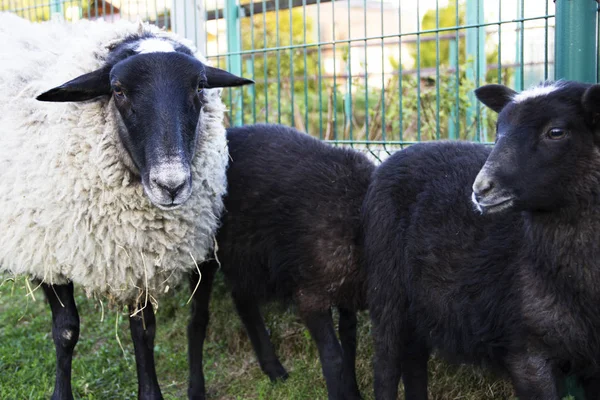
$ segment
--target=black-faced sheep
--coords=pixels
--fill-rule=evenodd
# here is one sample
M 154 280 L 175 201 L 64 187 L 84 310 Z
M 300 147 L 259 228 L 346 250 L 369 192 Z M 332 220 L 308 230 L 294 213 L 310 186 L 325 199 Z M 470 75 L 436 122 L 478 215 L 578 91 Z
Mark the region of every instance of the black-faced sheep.
M 293 301 L 317 345 L 330 399 L 360 398 L 355 378 L 356 310 L 365 307 L 363 286 L 365 278 L 361 265 L 360 228 L 360 209 L 374 166 L 365 156 L 352 150 L 332 147 L 293 129 L 275 125 L 255 125 L 228 129 L 227 135 L 231 159 L 227 174 L 228 192 L 225 198 L 225 210 L 217 237 L 218 249 L 217 255 L 230 288 L 239 315 L 245 326 L 262 369 L 271 379 L 284 378 L 288 375 L 277 358 L 260 314 L 259 304 L 274 300 Z M 191 370 L 189 396 L 194 399 L 204 399 L 205 392 L 202 365 L 202 350 L 208 318 L 208 304 L 213 277 L 219 265 L 215 260 L 201 265 L 202 277 L 193 300 L 192 319 L 189 326 L 190 366 Z M 331 312 L 332 307 L 339 307 L 341 347 L 336 337 Z M 192 278 L 192 288 L 196 288 L 198 276 Z
M 407 400 L 427 399 L 427 360 L 432 349 L 454 361 L 477 363 L 509 376 L 519 399 L 557 400 L 565 374 L 575 374 L 584 385 L 587 400 L 599 398 L 600 305 L 600 184 L 600 86 L 558 81 L 519 93 L 498 84 L 481 87 L 475 93 L 482 102 L 498 113 L 497 142 L 493 150 L 475 144 L 446 142 L 415 145 L 389 158 L 375 173 L 363 206 L 363 216 L 370 314 L 373 322 L 375 346 L 375 393 L 377 399 L 395 399 L 401 374 Z
M 82 22 L 68 25 L 55 23 L 33 24 L 9 14 L 0 14 L 0 169 L 0 271 L 40 280 L 53 312 L 53 333 L 57 354 L 57 372 L 54 399 L 72 399 L 70 379 L 72 354 L 79 335 L 79 319 L 73 296 L 73 283 L 82 286 L 87 293 L 131 308 L 130 322 L 138 367 L 140 398 L 161 398 L 153 363 L 154 317 L 152 303 L 196 268 L 196 263 L 211 257 L 226 188 L 226 169 L 228 158 L 220 91 L 212 88 L 242 85 L 252 82 L 208 66 L 194 54 L 192 46 L 149 25 Z M 77 102 L 68 104 L 39 102 Z M 54 84 L 69 81 L 49 90 Z

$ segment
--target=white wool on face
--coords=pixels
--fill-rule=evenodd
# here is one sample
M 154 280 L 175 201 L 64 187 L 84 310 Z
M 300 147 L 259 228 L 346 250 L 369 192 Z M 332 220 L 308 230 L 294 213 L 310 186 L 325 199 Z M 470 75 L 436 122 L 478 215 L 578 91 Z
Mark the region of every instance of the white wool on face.
M 545 83 L 541 85 L 530 88 L 515 95 L 512 100 L 515 102 L 522 102 L 528 99 L 538 97 L 545 96 L 561 88 L 564 84 L 560 81 L 549 84 Z
M 138 42 L 135 51 L 140 54 L 146 53 L 163 52 L 174 52 L 175 48 L 171 42 L 166 40 L 154 38 L 144 39 Z
M 48 23 L 32 24 L 12 15 L 0 14 L 0 135 L 0 272 L 28 276 L 56 285 L 70 280 L 86 289 L 88 295 L 100 296 L 122 304 L 143 300 L 147 294 L 157 299 L 197 268 L 192 258 L 199 263 L 213 256 L 214 237 L 223 208 L 222 196 L 226 193 L 226 170 L 228 155 L 223 118 L 224 108 L 217 90 L 205 90 L 206 103 L 201 112 L 201 128 L 196 155 L 192 167 L 193 191 L 189 200 L 176 210 L 164 211 L 152 205 L 144 193 L 141 183 L 125 166 L 117 134 L 118 116 L 112 100 L 104 99 L 78 103 L 48 103 L 35 101 L 36 95 L 99 67 L 109 52 L 105 46 L 140 30 L 137 24 L 121 23 L 113 24 L 84 21 L 73 24 Z M 142 30 L 163 37 L 173 37 L 145 24 Z

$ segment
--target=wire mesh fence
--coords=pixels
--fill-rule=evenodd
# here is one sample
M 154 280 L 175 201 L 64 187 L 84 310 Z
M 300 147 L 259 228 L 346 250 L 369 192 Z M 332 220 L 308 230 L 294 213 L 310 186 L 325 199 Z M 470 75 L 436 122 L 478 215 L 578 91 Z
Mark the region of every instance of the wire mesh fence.
M 474 99 L 471 90 L 484 83 L 504 83 L 518 90 L 554 76 L 555 4 L 550 0 L 527 2 L 518 0 L 233 0 L 0 0 L 0 10 L 8 10 L 35 21 L 57 18 L 72 21 L 83 18 L 113 21 L 120 19 L 143 19 L 192 38 L 212 63 L 255 80 L 255 86 L 229 90 L 225 93 L 230 110 L 228 123 L 235 125 L 262 122 L 276 122 L 294 126 L 324 140 L 339 144 L 387 151 L 422 140 L 461 139 L 488 142 L 492 139 L 494 116 L 484 110 Z
M 486 142 L 490 141 L 494 117 L 478 106 L 471 93 L 474 88 L 486 82 L 504 83 L 519 90 L 533 83 L 553 77 L 554 2 L 492 1 L 474 0 L 424 0 L 412 2 L 385 0 L 264 0 L 257 2 L 233 2 L 238 13 L 236 25 L 231 23 L 226 11 L 232 2 L 207 0 L 206 34 L 214 40 L 207 40 L 205 49 L 209 58 L 222 67 L 235 68 L 257 81 L 253 88 L 230 91 L 231 123 L 278 122 L 295 126 L 328 141 L 362 147 L 390 149 L 419 141 L 457 138 Z

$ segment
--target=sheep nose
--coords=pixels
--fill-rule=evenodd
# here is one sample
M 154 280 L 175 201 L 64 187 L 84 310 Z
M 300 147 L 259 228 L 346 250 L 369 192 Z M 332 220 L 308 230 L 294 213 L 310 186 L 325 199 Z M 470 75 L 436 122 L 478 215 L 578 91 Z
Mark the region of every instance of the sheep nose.
M 475 198 L 479 201 L 483 197 L 490 193 L 494 187 L 494 182 L 488 175 L 484 173 L 480 173 L 477 177 L 472 187 Z
M 186 183 L 185 177 L 169 177 L 171 178 L 163 179 L 155 178 L 152 180 L 155 185 L 170 195 L 172 199 L 175 199 L 177 195 L 184 187 Z

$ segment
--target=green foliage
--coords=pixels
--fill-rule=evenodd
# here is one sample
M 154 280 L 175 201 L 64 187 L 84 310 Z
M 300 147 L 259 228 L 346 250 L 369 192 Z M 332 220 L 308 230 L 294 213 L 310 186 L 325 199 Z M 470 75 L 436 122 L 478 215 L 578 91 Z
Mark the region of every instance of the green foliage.
M 451 43 L 456 43 L 457 30 L 445 30 L 436 35 L 436 33 L 428 33 L 421 35 L 420 54 L 418 54 L 416 43 L 410 45 L 410 52 L 416 61 L 419 56 L 420 62 L 416 64 L 422 68 L 432 68 L 438 65 L 445 67 L 456 64 L 456 59 L 451 60 L 451 56 L 457 56 L 451 54 L 450 47 Z M 452 3 L 445 7 L 439 8 L 439 10 L 432 9 L 426 12 L 422 19 L 421 30 L 434 30 L 437 28 L 449 28 L 458 26 L 462 26 L 466 24 L 466 6 L 464 1 L 458 3 L 458 11 L 455 3 Z M 497 82 L 507 84 L 514 73 L 512 70 L 505 69 L 501 71 L 495 70 L 486 71 L 485 82 Z M 458 49 L 458 64 L 463 68 L 470 68 L 467 62 L 465 29 L 457 31 L 459 35 L 457 51 Z M 498 49 L 497 48 L 486 53 L 486 65 L 495 66 L 498 64 Z M 438 57 L 438 46 L 434 39 L 438 36 L 440 37 L 439 44 L 439 60 Z M 436 25 L 436 16 L 439 23 Z
M 29 20 L 35 22 L 45 21 L 50 20 L 53 12 L 50 5 L 55 2 L 51 0 L 0 0 L 0 11 L 10 11 L 14 12 L 21 17 Z M 90 0 L 68 0 L 60 3 L 60 9 L 63 17 L 67 20 L 80 17 L 88 16 L 90 12 L 92 16 L 94 15 L 93 2 L 90 6 Z M 79 7 L 80 11 L 80 16 L 67 16 L 66 10 L 72 7 L 74 8 Z
M 255 15 L 241 20 L 242 44 L 242 50 L 269 50 L 262 54 L 260 52 L 253 56 L 246 56 L 246 59 L 251 61 L 257 83 L 263 84 L 271 78 L 280 76 L 282 71 L 285 79 L 293 77 L 297 80 L 303 77 L 305 73 L 312 76 L 318 72 L 318 54 L 314 51 L 307 51 L 307 63 L 304 62 L 304 51 L 302 47 L 279 51 L 274 49 L 281 47 L 298 46 L 309 43 L 312 36 L 313 22 L 309 17 L 304 21 L 302 9 L 297 8 L 292 10 Z M 314 82 L 309 82 L 309 87 L 316 89 Z M 300 82 L 294 82 L 295 86 L 300 87 Z M 306 32 L 304 29 L 306 22 Z
M 315 78 L 320 74 L 319 52 L 316 47 L 303 48 L 303 44 L 312 39 L 313 21 L 309 18 L 304 18 L 302 9 L 297 9 L 272 12 L 241 19 L 242 50 L 256 50 L 251 54 L 243 54 L 242 59 L 242 74 L 255 80 L 255 85 L 243 89 L 243 106 L 241 111 L 244 124 L 256 121 L 277 122 L 304 127 L 303 121 L 306 113 L 314 114 L 320 111 L 317 93 L 319 89 L 319 80 Z M 228 90 L 229 96 L 228 100 L 234 119 L 237 111 L 233 105 L 242 90 Z M 220 67 L 225 68 L 228 60 L 221 56 L 218 61 Z
M 251 88 L 245 89 L 243 112 L 245 123 L 253 123 L 252 104 L 256 104 L 258 111 L 255 120 L 275 122 L 294 125 L 324 139 L 331 140 L 379 141 L 394 141 L 407 142 L 450 138 L 450 126 L 457 127 L 454 138 L 472 140 L 476 138 L 476 127 L 474 118 L 467 120 L 467 110 L 471 103 L 468 96 L 474 88 L 474 84 L 465 77 L 466 68 L 462 67 L 457 78 L 454 72 L 441 74 L 438 81 L 433 77 L 423 78 L 418 83 L 415 75 L 395 75 L 387 76 L 383 87 L 375 86 L 370 80 L 368 87 L 364 77 L 354 77 L 351 81 L 352 92 L 348 93 L 347 82 L 340 79 L 334 85 L 332 80 L 323 79 L 320 88 L 303 91 L 301 86 L 296 87 L 292 104 L 290 87 L 285 85 L 264 87 L 260 85 L 255 88 L 256 98 Z
M 453 2 L 447 6 L 439 9 L 437 15 L 439 19 L 439 28 L 446 28 L 464 25 L 466 20 L 465 15 L 466 8 L 463 2 L 459 3 L 458 15 L 456 5 Z M 436 40 L 424 40 L 420 45 L 420 64 L 421 68 L 434 67 L 438 64 Z M 452 37 L 453 39 L 440 39 L 439 46 L 439 57 L 440 65 L 450 65 L 450 42 L 456 37 L 457 30 L 444 31 L 439 33 L 440 36 L 448 37 Z M 436 10 L 428 10 L 422 18 L 421 26 L 423 30 L 431 30 L 436 29 Z M 466 62 L 465 37 L 459 37 L 459 65 Z M 417 58 L 417 44 L 411 45 L 411 53 L 416 60 Z M 435 32 L 421 35 L 422 40 L 428 38 L 436 38 Z M 458 33 L 464 34 L 464 31 Z
M 349 142 L 386 142 L 409 143 L 414 141 L 456 138 L 471 140 L 481 140 L 478 130 L 493 132 L 495 115 L 490 112 L 472 113 L 474 98 L 470 94 L 476 86 L 465 75 L 471 61 L 466 58 L 464 37 L 460 38 L 458 74 L 449 64 L 449 41 L 440 41 L 440 57 L 442 64 L 439 77 L 423 75 L 419 83 L 415 74 L 403 74 L 398 60 L 390 59 L 394 72 L 383 76 L 365 75 L 353 70 L 353 77 L 341 76 L 349 49 L 347 44 L 336 44 L 337 76 L 324 75 L 324 59 L 332 56 L 332 46 L 310 46 L 315 24 L 310 18 L 306 18 L 306 32 L 303 13 L 301 8 L 292 11 L 284 10 L 242 19 L 242 50 L 251 52 L 243 54 L 243 74 L 256 80 L 256 85 L 226 91 L 226 101 L 234 118 L 240 113 L 244 124 L 259 122 L 276 122 L 294 126 L 322 139 Z M 432 41 L 421 43 L 421 68 L 436 66 L 436 43 Z M 456 8 L 451 5 L 440 10 L 440 26 L 456 26 Z M 503 70 L 498 78 L 496 70 L 491 70 L 487 79 L 494 82 L 509 80 L 511 71 Z M 435 28 L 435 10 L 424 15 L 424 29 Z M 498 53 L 494 50 L 485 56 L 489 64 L 497 63 Z M 465 23 L 464 3 L 459 5 L 459 24 Z M 226 68 L 226 58 L 219 57 L 219 66 Z M 237 109 L 236 101 L 241 97 L 242 107 Z M 451 31 L 444 34 L 455 34 Z
M 37 0 L 0 0 L 0 11 L 10 11 L 14 12 L 21 17 L 33 21 L 45 21 L 50 19 L 50 1 L 41 3 Z

